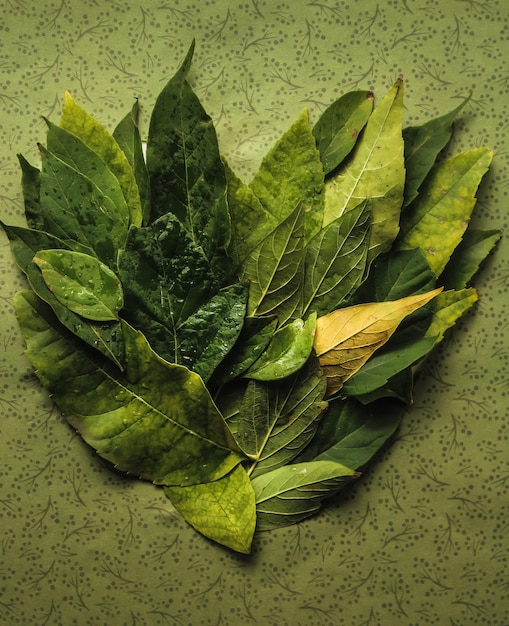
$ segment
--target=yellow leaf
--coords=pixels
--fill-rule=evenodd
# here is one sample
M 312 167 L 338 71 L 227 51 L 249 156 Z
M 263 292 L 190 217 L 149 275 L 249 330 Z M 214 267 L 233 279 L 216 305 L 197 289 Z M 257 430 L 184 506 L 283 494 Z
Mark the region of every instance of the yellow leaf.
M 392 301 L 368 303 L 339 309 L 317 319 L 314 348 L 328 383 L 327 391 L 329 396 L 340 390 L 346 380 L 358 371 L 375 351 L 387 342 L 403 319 L 412 312 L 424 305 L 441 292 L 442 287 L 426 293 L 407 297 Z

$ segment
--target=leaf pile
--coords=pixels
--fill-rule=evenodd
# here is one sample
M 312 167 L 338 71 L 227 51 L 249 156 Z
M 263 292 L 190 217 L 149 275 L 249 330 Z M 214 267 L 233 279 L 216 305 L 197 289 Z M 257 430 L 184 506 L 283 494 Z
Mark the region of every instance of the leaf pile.
M 119 469 L 162 486 L 174 506 L 200 533 L 237 551 L 249 554 L 255 529 L 267 530 L 299 522 L 319 509 L 322 502 L 351 482 L 395 431 L 412 395 L 415 368 L 478 297 L 469 282 L 500 236 L 498 231 L 467 230 L 478 186 L 492 159 L 491 149 L 478 148 L 448 157 L 443 152 L 451 137 L 453 120 L 463 107 L 417 127 L 403 128 L 403 80 L 398 80 L 376 107 L 370 91 L 348 93 L 329 106 L 313 126 L 306 110 L 268 152 L 250 183 L 242 182 L 220 153 L 214 126 L 187 80 L 195 45 L 158 97 L 151 116 L 145 160 L 137 120 L 137 104 L 111 134 L 66 94 L 60 125 L 49 122 L 39 170 L 20 155 L 27 227 L 5 226 L 15 259 L 31 286 L 14 297 L 17 315 L 36 374 L 67 419 L 89 445 Z

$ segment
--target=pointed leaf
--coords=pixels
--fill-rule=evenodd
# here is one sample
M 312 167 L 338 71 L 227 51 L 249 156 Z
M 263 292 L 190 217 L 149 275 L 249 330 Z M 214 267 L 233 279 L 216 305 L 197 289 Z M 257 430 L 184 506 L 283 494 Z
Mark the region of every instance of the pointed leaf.
M 41 213 L 45 223 L 45 229 L 71 246 L 77 239 L 86 252 L 98 258 L 112 268 L 116 268 L 117 251 L 124 246 L 128 228 L 128 216 L 108 195 L 89 178 L 46 150 L 41 147 L 42 157 L 42 168 L 40 181 Z
M 22 171 L 22 187 L 23 193 L 25 214 L 27 222 L 30 228 L 37 229 L 43 229 L 45 225 L 43 217 L 41 216 L 40 199 L 40 170 L 29 163 L 22 154 L 17 154 Z
M 378 254 L 389 249 L 399 230 L 399 217 L 403 196 L 405 174 L 404 167 L 402 128 L 403 100 L 403 81 L 398 80 L 372 114 L 347 164 L 326 184 L 325 193 L 324 226 L 366 200 L 370 200 L 372 216 L 369 259 L 374 258 Z
M 312 460 L 330 461 L 340 463 L 357 470 L 363 468 L 385 444 L 389 438 L 396 430 L 406 409 L 404 405 L 393 400 L 380 400 L 371 405 L 365 406 L 352 397 L 345 400 L 338 400 L 331 403 L 314 439 L 297 460 L 301 462 Z
M 408 205 L 417 197 L 421 185 L 433 167 L 441 150 L 445 147 L 451 138 L 454 120 L 469 100 L 470 96 L 457 107 L 447 114 L 431 120 L 420 126 L 408 127 L 403 130 L 406 175 L 404 207 Z
M 482 178 L 488 169 L 492 159 L 492 150 L 485 148 L 480 148 L 460 153 L 438 164 L 428 178 L 424 187 L 414 203 L 402 215 L 401 232 L 396 245 L 397 249 L 421 248 L 432 270 L 439 276 L 448 262 L 454 250 L 461 240 L 466 228 L 476 201 L 475 194 Z
M 241 466 L 237 466 L 230 473 L 216 481 L 185 487 L 166 487 L 164 491 L 175 507 L 196 530 L 207 537 L 240 553 L 249 554 L 256 523 L 256 511 L 254 493 L 249 479 L 245 471 Z
M 328 381 L 328 394 L 332 395 L 342 387 L 345 381 L 355 374 L 377 349 L 384 345 L 395 331 L 400 322 L 408 315 L 428 302 L 442 290 L 437 289 L 427 293 L 411 296 L 394 301 L 356 305 L 337 310 L 325 316 L 318 318 L 314 343 L 314 347 Z
M 304 312 L 311 311 L 324 315 L 335 309 L 350 295 L 360 282 L 365 271 L 369 241 L 370 216 L 369 203 L 365 202 L 335 220 L 320 230 L 306 246 L 305 257 L 303 307 Z
M 249 186 L 243 183 L 234 173 L 223 158 L 228 184 L 227 192 L 228 204 L 231 217 L 231 238 L 229 243 L 228 252 L 232 259 L 235 268 L 241 267 L 252 252 L 278 225 L 278 220 L 264 209 L 260 201 Z
M 181 67 L 158 96 L 151 116 L 147 149 L 147 166 L 150 178 L 152 211 L 151 219 L 156 219 L 171 210 L 186 227 L 194 243 L 202 247 L 213 266 L 222 259 L 230 236 L 230 221 L 226 199 L 226 177 L 218 148 L 216 132 L 211 119 L 207 114 L 186 79 L 194 52 L 194 42 Z
M 147 224 L 150 219 L 150 186 L 148 173 L 143 152 L 142 143 L 138 126 L 139 105 L 137 99 L 130 112 L 122 119 L 113 132 L 113 136 L 124 153 L 132 169 L 139 192 L 140 201 L 142 210 L 142 223 Z
M 142 211 L 138 189 L 132 168 L 126 156 L 116 141 L 103 125 L 90 115 L 73 100 L 70 94 L 66 91 L 60 126 L 77 137 L 101 158 L 118 180 L 128 207 L 130 218 L 130 223 L 141 226 L 142 218 Z
M 49 309 L 31 292 L 21 292 L 15 296 L 16 313 L 28 348 L 27 353 L 39 378 L 69 422 L 98 453 L 121 470 L 164 485 L 187 485 L 216 480 L 227 474 L 240 460 L 237 446 L 199 376 L 181 366 L 169 364 L 153 352 L 143 336 L 124 323 L 123 330 L 126 349 L 126 370 L 124 374 L 98 364 L 80 342 L 63 331 Z
M 109 321 L 118 319 L 118 312 L 123 306 L 123 295 L 121 283 L 117 277 L 110 269 L 95 258 L 82 253 L 58 249 L 47 249 L 38 252 L 33 260 L 41 271 L 44 281 L 57 300 L 71 311 L 87 319 L 95 321 Z
M 419 339 L 403 346 L 398 346 L 392 350 L 376 354 L 355 374 L 345 382 L 341 390 L 344 396 L 358 396 L 370 393 L 384 386 L 390 378 L 401 372 L 425 356 L 434 346 L 436 342 L 436 337 L 431 336 Z
M 479 230 L 468 228 L 465 232 L 461 241 L 453 253 L 450 260 L 441 275 L 441 281 L 444 285 L 446 289 L 461 289 L 467 286 L 470 281 L 477 272 L 481 264 L 490 253 L 499 240 L 502 234 L 500 230 Z
M 431 324 L 426 334 L 431 337 L 436 336 L 437 343 L 442 340 L 446 331 L 454 325 L 461 315 L 469 309 L 478 299 L 478 295 L 476 290 L 472 288 L 468 288 L 457 291 L 445 291 L 436 298 L 435 305 L 435 310 Z
M 242 270 L 242 279 L 250 281 L 250 290 L 248 310 L 249 315 L 276 315 L 281 325 L 292 318 L 299 317 L 302 305 L 303 249 L 304 251 L 304 206 L 299 205 L 273 232 L 260 243 L 247 260 Z
M 323 113 L 313 128 L 313 133 L 315 137 L 323 166 L 325 175 L 337 168 L 352 150 L 373 109 L 373 93 L 368 91 L 354 91 L 344 95 L 329 106 Z
M 257 512 L 257 530 L 261 531 L 274 529 L 297 523 L 319 510 L 322 501 L 340 490 L 353 478 L 357 476 L 354 471 L 343 465 L 329 461 L 316 461 L 281 467 L 273 471 L 257 477 L 251 482 L 255 492 Z
M 324 175 L 319 153 L 316 147 L 316 142 L 309 124 L 307 110 L 304 111 L 292 126 L 279 140 L 263 159 L 259 169 L 250 185 L 252 190 L 261 203 L 264 209 L 280 223 L 288 217 L 299 203 L 303 203 L 305 214 L 305 234 L 307 240 L 320 229 L 323 211 L 323 181 Z
M 254 461 L 248 472 L 253 476 L 270 471 L 291 461 L 309 442 L 316 431 L 317 424 L 327 405 L 323 400 L 326 388 L 326 382 L 314 357 L 299 372 L 289 379 L 272 384 L 250 381 L 239 409 L 239 416 L 235 419 L 236 429 L 235 436 L 240 446 Z
M 311 314 L 306 322 L 300 319 L 295 320 L 278 330 L 272 338 L 267 348 L 253 365 L 243 376 L 263 381 L 278 380 L 286 377 L 298 371 L 306 362 L 312 350 L 316 321 L 316 314 Z
M 105 356 L 122 369 L 124 360 L 124 344 L 119 322 L 101 322 L 93 323 L 86 320 L 61 304 L 47 286 L 37 266 L 33 263 L 33 259 L 37 252 L 43 249 L 66 249 L 66 245 L 59 239 L 41 231 L 19 227 L 9 226 L 2 224 L 9 238 L 11 250 L 17 264 L 26 275 L 31 287 L 41 300 L 49 304 L 60 322 L 70 331 Z

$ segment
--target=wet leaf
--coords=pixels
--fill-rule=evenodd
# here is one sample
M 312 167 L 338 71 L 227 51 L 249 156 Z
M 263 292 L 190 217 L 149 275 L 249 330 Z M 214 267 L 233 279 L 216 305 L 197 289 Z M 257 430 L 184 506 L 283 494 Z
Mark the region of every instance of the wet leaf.
M 248 309 L 248 314 L 260 316 L 276 315 L 281 325 L 293 318 L 299 318 L 302 305 L 302 290 L 304 243 L 304 206 L 299 205 L 273 232 L 260 243 L 247 260 L 242 269 L 242 279 L 250 282 L 250 291 Z
M 275 218 L 277 223 L 281 223 L 293 213 L 297 205 L 302 204 L 305 212 L 305 235 L 307 240 L 320 229 L 323 211 L 323 181 L 324 175 L 319 153 L 316 147 L 316 142 L 309 123 L 306 109 L 288 131 L 284 134 L 263 159 L 258 171 L 250 184 L 251 189 L 260 202 L 264 210 Z
M 356 476 L 355 472 L 341 464 L 329 461 L 312 461 L 298 464 L 285 466 L 254 478 L 252 484 L 255 493 L 257 514 L 257 530 L 263 531 L 282 527 L 297 523 L 315 513 L 320 507 L 323 500 L 339 491 Z
M 242 466 L 237 466 L 229 474 L 213 482 L 184 487 L 166 487 L 164 491 L 175 507 L 196 530 L 207 537 L 240 553 L 249 554 L 256 523 L 256 511 L 254 493 L 250 480 Z
M 445 291 L 438 295 L 434 303 L 435 309 L 431 324 L 426 334 L 428 336 L 437 336 L 437 342 L 442 340 L 446 331 L 453 326 L 460 317 L 472 306 L 478 301 L 478 294 L 476 290 L 471 287 L 466 289 Z
M 319 358 L 320 364 L 328 380 L 328 394 L 331 395 L 339 391 L 345 382 L 362 367 L 375 351 L 385 344 L 405 317 L 428 302 L 442 290 L 437 289 L 430 292 L 404 298 L 398 300 L 357 305 L 337 310 L 325 316 L 318 317 L 314 343 L 314 348 Z
M 402 130 L 405 148 L 405 163 L 406 173 L 404 206 L 409 205 L 417 196 L 423 182 L 433 167 L 441 151 L 451 139 L 454 120 L 470 99 L 469 96 L 455 109 L 444 115 L 433 119 L 420 126 L 408 127 Z
M 271 339 L 267 348 L 244 375 L 245 377 L 263 381 L 278 380 L 286 377 L 298 371 L 307 361 L 312 349 L 317 315 L 312 313 L 305 322 L 301 319 L 297 319 L 278 330 Z
M 479 148 L 458 154 L 438 164 L 428 178 L 416 201 L 402 215 L 400 235 L 396 244 L 396 249 L 421 248 L 432 270 L 439 276 L 444 269 L 467 228 L 471 214 L 476 202 L 475 194 L 482 178 L 486 172 L 492 159 L 492 151 L 487 148 Z
M 326 108 L 315 125 L 313 131 L 324 169 L 324 174 L 327 175 L 339 166 L 353 148 L 373 109 L 373 93 L 368 91 L 354 91 L 345 94 Z
M 152 351 L 142 334 L 123 324 L 126 359 L 124 374 L 98 363 L 78 340 L 64 332 L 50 310 L 31 292 L 21 292 L 15 296 L 16 312 L 27 347 L 27 354 L 39 377 L 70 424 L 79 431 L 86 442 L 118 469 L 154 482 L 166 485 L 188 485 L 217 480 L 232 470 L 240 462 L 239 450 L 199 376 L 184 367 L 166 362 Z
M 95 258 L 82 253 L 59 249 L 46 249 L 38 252 L 34 257 L 33 261 L 40 269 L 45 283 L 60 303 L 75 313 L 87 319 L 95 321 L 114 321 L 118 319 L 118 313 L 123 306 L 123 295 L 121 283 L 117 277 L 110 269 Z
M 326 183 L 325 193 L 324 226 L 365 201 L 370 200 L 372 223 L 368 258 L 372 259 L 380 253 L 389 249 L 399 230 L 399 218 L 403 195 L 405 175 L 404 164 L 402 130 L 403 98 L 403 82 L 399 79 L 370 116 L 360 139 L 346 165 Z
M 369 240 L 370 216 L 369 203 L 365 202 L 344 214 L 320 230 L 306 246 L 303 292 L 303 312 L 312 311 L 322 316 L 337 308 L 354 290 L 359 284 L 365 272 Z
M 117 179 L 128 207 L 131 224 L 141 225 L 142 219 L 142 210 L 139 192 L 132 168 L 126 156 L 116 141 L 106 128 L 90 115 L 72 99 L 70 94 L 66 91 L 60 126 L 77 137 L 101 158 Z

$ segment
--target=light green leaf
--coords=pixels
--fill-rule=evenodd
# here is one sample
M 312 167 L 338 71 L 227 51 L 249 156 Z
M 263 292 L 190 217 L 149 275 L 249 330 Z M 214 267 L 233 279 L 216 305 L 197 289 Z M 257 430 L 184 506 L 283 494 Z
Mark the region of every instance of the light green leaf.
M 142 221 L 142 211 L 139 192 L 132 168 L 126 156 L 116 141 L 103 125 L 98 122 L 73 100 L 70 94 L 66 91 L 60 126 L 77 137 L 100 157 L 117 178 L 129 210 L 130 224 L 141 225 Z
M 391 350 L 376 354 L 355 374 L 345 382 L 341 390 L 343 396 L 359 396 L 370 393 L 382 387 L 394 376 L 412 365 L 422 358 L 434 347 L 436 340 L 432 335 L 417 340 L 403 346 L 398 346 Z
M 478 148 L 454 156 L 438 164 L 431 173 L 415 202 L 402 213 L 401 231 L 396 244 L 396 249 L 421 248 L 432 270 L 439 276 L 448 262 L 454 250 L 461 240 L 466 228 L 476 201 L 475 195 L 480 182 L 492 161 L 492 151 L 487 148 Z
M 431 170 L 442 150 L 447 144 L 451 138 L 453 121 L 469 100 L 468 96 L 458 107 L 446 114 L 431 120 L 420 126 L 408 127 L 403 130 L 406 175 L 405 186 L 405 195 L 404 206 L 409 205 L 417 196 L 421 185 Z
M 150 220 L 151 207 L 150 206 L 150 185 L 148 173 L 143 152 L 142 143 L 138 126 L 139 107 L 137 99 L 131 110 L 119 123 L 113 132 L 113 136 L 124 153 L 133 171 L 139 192 L 141 206 L 142 208 L 142 223 L 147 224 Z
M 403 415 L 407 409 L 401 402 L 388 399 L 379 400 L 370 405 L 365 406 L 352 397 L 345 400 L 336 400 L 330 403 L 328 410 L 318 429 L 317 433 L 310 444 L 297 459 L 298 463 L 312 460 L 321 461 L 329 461 L 343 464 L 356 470 L 363 468 L 384 445 L 397 429 Z
M 304 208 L 301 204 L 267 237 L 263 240 L 247 259 L 242 269 L 242 279 L 250 282 L 250 291 L 248 309 L 248 314 L 260 316 L 276 315 L 281 325 L 291 319 L 300 317 L 302 305 L 303 254 L 304 248 Z
M 389 249 L 399 230 L 399 218 L 403 195 L 405 175 L 404 164 L 402 130 L 403 100 L 403 81 L 399 79 L 370 116 L 362 135 L 345 167 L 341 168 L 336 175 L 325 184 L 325 204 L 323 225 L 325 226 L 366 200 L 370 200 L 372 221 L 368 259 L 372 259 L 380 253 Z
M 435 310 L 431 324 L 426 333 L 428 337 L 436 337 L 437 343 L 442 340 L 446 331 L 453 326 L 456 322 L 478 299 L 478 294 L 476 290 L 471 287 L 466 289 L 445 291 L 438 296 L 435 301 Z
M 352 150 L 373 109 L 373 93 L 368 91 L 353 91 L 344 95 L 327 107 L 313 128 L 313 133 L 315 137 L 323 166 L 325 176 L 337 168 Z
M 312 349 L 317 315 L 313 312 L 305 322 L 301 319 L 297 319 L 281 328 L 273 336 L 267 348 L 244 375 L 245 377 L 263 381 L 278 380 L 286 377 L 298 371 L 307 361 Z
M 222 417 L 210 397 L 200 377 L 186 368 L 166 362 L 153 352 L 142 334 L 123 323 L 123 330 L 126 353 L 125 374 L 98 362 L 82 343 L 66 333 L 46 306 L 31 292 L 21 292 L 15 296 L 16 313 L 27 345 L 27 355 L 34 367 L 37 375 L 69 422 L 98 453 L 121 470 L 159 484 L 181 486 L 217 480 L 232 470 L 241 461 L 240 452 Z
M 331 496 L 340 490 L 358 474 L 341 464 L 329 461 L 311 461 L 303 463 L 281 467 L 271 472 L 259 476 L 253 479 L 252 485 L 255 492 L 257 513 L 257 530 L 261 531 L 274 529 L 294 524 L 308 517 L 318 511 L 324 499 Z
M 75 313 L 87 319 L 95 321 L 104 321 L 117 320 L 119 311 L 123 306 L 123 297 L 122 286 L 115 273 L 95 258 L 82 253 L 60 249 L 46 249 L 38 252 L 34 257 L 33 261 L 40 269 L 45 283 L 60 303 Z
M 256 511 L 254 493 L 248 476 L 242 466 L 237 466 L 228 474 L 219 480 L 207 483 L 184 487 L 166 487 L 164 491 L 175 507 L 196 530 L 211 539 L 240 553 L 249 554 L 256 523 Z
M 502 232 L 498 230 L 483 230 L 467 228 L 460 243 L 458 244 L 444 270 L 441 275 L 441 281 L 444 285 L 446 289 L 460 289 L 465 288 L 478 271 L 481 264 L 490 253 L 500 239 Z
M 375 351 L 387 342 L 403 319 L 440 293 L 441 288 L 432 291 L 392 301 L 369 303 L 347 307 L 318 318 L 314 342 L 314 348 L 328 381 L 328 394 L 331 395 L 340 390 L 344 383 L 362 367 Z
M 291 378 L 271 384 L 250 380 L 239 408 L 239 413 L 235 420 L 236 431 L 235 436 L 240 446 L 253 461 L 249 470 L 250 476 L 256 476 L 286 464 L 299 454 L 312 438 L 316 430 L 317 424 L 328 404 L 323 401 L 326 388 L 326 381 L 320 370 L 316 358 L 311 358 L 305 366 Z
M 292 126 L 279 140 L 263 159 L 259 169 L 251 183 L 250 187 L 264 209 L 280 223 L 291 215 L 298 204 L 302 204 L 305 212 L 305 235 L 307 240 L 320 229 L 323 212 L 323 183 L 324 175 L 319 153 L 316 147 L 316 142 L 309 124 L 307 109 L 304 111 Z
M 311 311 L 324 315 L 337 308 L 354 290 L 359 284 L 365 272 L 369 240 L 370 218 L 369 202 L 365 202 L 344 214 L 320 230 L 306 245 L 303 293 L 303 312 Z
M 155 220 L 170 211 L 185 225 L 195 245 L 202 247 L 209 262 L 215 267 L 223 263 L 230 236 L 230 220 L 226 198 L 226 176 L 220 156 L 215 128 L 210 117 L 205 111 L 186 79 L 191 64 L 194 48 L 194 41 L 181 67 L 163 89 L 157 99 L 151 116 L 147 146 L 147 166 L 150 178 L 152 214 L 150 219 Z

